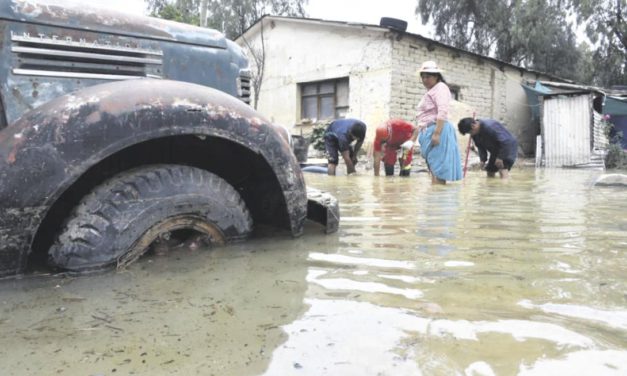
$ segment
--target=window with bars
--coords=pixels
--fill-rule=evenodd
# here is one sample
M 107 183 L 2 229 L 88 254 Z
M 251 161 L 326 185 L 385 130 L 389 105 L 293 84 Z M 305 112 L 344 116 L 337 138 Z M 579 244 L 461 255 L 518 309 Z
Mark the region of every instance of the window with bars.
M 347 77 L 338 79 L 304 83 L 300 83 L 301 103 L 301 119 L 323 120 L 344 117 L 348 111 L 349 87 L 349 79 Z

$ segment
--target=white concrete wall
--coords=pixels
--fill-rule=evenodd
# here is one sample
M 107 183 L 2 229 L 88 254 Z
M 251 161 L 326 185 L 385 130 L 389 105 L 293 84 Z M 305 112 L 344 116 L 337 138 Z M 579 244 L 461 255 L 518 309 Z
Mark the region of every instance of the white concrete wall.
M 300 122 L 300 96 L 298 90 L 299 83 L 349 77 L 349 111 L 347 116 L 362 119 L 369 127 L 369 133 L 374 130 L 375 126 L 389 117 L 390 92 L 391 88 L 391 46 L 385 31 L 363 28 L 357 31 L 354 26 L 321 24 L 285 19 L 265 20 L 264 32 L 266 51 L 266 58 L 263 85 L 260 92 L 257 110 L 276 123 L 291 127 Z M 251 43 L 259 46 L 259 38 Z M 240 37 L 239 44 L 244 45 Z
M 505 69 L 504 74 L 507 78 L 506 83 L 506 112 L 504 120 L 507 128 L 518 139 L 519 150 L 526 155 L 533 155 L 535 151 L 535 143 L 536 137 L 539 131 L 539 127 L 531 123 L 531 111 L 527 100 L 527 96 L 521 86 L 522 81 L 526 79 L 532 79 L 530 74 L 521 74 L 520 71 L 509 67 Z
M 521 84 L 529 81 L 535 82 L 537 80 L 555 80 L 546 76 L 524 71 L 521 75 L 520 69 L 507 67 L 504 73 L 507 77 L 506 86 L 506 108 L 505 123 L 509 130 L 517 137 L 519 148 L 525 155 L 530 156 L 534 154 L 536 149 L 536 138 L 540 131 L 540 127 L 539 122 L 532 123 L 531 114 L 531 108 L 528 102 L 525 92 L 522 88 Z

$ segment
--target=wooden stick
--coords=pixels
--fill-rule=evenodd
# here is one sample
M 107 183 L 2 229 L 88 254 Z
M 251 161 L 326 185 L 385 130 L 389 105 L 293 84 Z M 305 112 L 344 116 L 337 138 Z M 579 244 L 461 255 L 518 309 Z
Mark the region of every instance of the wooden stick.
M 469 138 L 466 153 L 465 161 L 463 171 L 463 177 L 464 179 L 466 175 L 468 162 L 471 144 L 472 138 L 473 137 L 469 135 Z M 475 119 L 475 112 L 473 112 L 473 116 L 472 117 L 474 121 Z

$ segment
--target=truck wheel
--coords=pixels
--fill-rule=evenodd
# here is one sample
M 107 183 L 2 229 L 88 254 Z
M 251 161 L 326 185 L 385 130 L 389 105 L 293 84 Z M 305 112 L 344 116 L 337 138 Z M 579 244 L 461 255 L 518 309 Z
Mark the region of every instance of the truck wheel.
M 408 22 L 400 19 L 399 19 L 387 17 L 381 17 L 380 20 L 380 26 L 404 32 L 407 30 Z
M 252 221 L 249 211 L 237 191 L 223 179 L 207 171 L 193 167 L 176 165 L 154 165 L 124 172 L 105 182 L 84 198 L 75 209 L 49 251 L 49 263 L 54 267 L 72 271 L 81 272 L 128 264 L 143 254 L 155 240 L 179 230 L 193 230 L 202 234 L 211 244 L 221 244 L 246 239 L 252 231 Z

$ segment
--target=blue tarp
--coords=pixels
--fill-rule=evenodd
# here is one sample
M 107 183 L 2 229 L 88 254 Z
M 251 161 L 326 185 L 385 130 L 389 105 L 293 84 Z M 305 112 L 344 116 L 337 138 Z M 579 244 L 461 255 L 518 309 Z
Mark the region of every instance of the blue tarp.
M 611 132 L 610 137 L 614 137 L 617 133 L 622 132 L 622 137 L 620 141 L 621 145 L 623 149 L 627 149 L 627 115 L 620 115 L 616 116 L 610 115 L 611 116 L 609 121 L 614 125 L 614 130 Z
M 305 166 L 307 167 L 303 167 L 300 169 L 304 172 L 317 173 L 327 174 L 328 172 L 328 167 L 318 166 Z
M 552 92 L 549 88 L 543 85 L 537 80 L 534 87 L 529 86 L 521 84 L 527 96 L 528 101 L 531 111 L 531 118 L 532 122 L 539 120 L 540 112 L 540 105 L 539 96 L 544 94 L 548 94 Z
M 616 115 L 627 115 L 627 98 L 624 98 L 607 96 L 606 95 L 603 107 L 603 114 Z
M 614 129 L 610 136 L 612 137 L 618 133 L 621 132 L 623 136 L 620 141 L 623 149 L 627 149 L 627 98 L 623 98 L 606 96 L 604 101 L 603 110 L 603 114 L 611 115 L 609 121 L 614 125 Z

